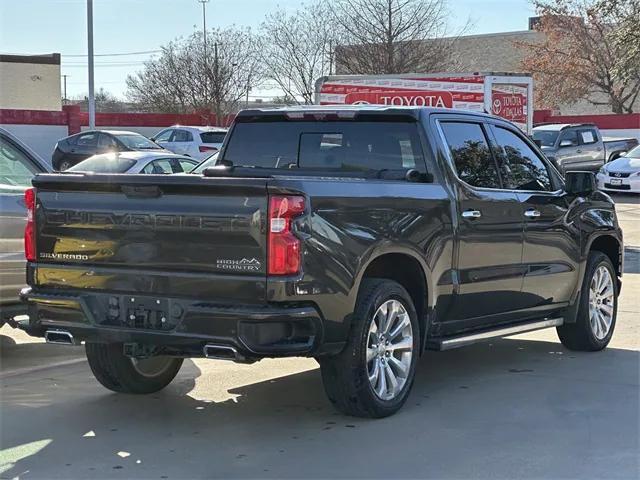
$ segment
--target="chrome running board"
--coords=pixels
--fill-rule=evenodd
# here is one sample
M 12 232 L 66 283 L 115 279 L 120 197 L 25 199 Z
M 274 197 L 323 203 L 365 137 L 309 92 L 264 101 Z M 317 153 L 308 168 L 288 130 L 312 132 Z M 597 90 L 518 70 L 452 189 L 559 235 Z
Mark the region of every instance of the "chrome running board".
M 449 337 L 436 338 L 429 340 L 429 349 L 436 350 L 447 350 L 495 338 L 509 336 L 562 325 L 564 321 L 563 317 L 544 320 L 501 327 L 494 329 L 466 334 L 457 335 Z

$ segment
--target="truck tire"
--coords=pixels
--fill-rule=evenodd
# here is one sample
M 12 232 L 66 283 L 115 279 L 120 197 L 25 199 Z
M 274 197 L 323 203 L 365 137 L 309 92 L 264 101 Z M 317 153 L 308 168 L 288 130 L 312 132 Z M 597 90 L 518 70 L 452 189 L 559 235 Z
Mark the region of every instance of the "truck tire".
M 585 275 L 582 285 L 576 322 L 567 324 L 557 327 L 557 333 L 562 344 L 570 350 L 583 351 L 598 351 L 604 349 L 610 341 L 615 327 L 618 303 L 618 288 L 617 277 L 612 262 L 603 252 L 593 251 L 588 256 Z
M 85 349 L 89 365 L 96 379 L 106 388 L 119 393 L 140 394 L 147 394 L 156 392 L 167 386 L 176 376 L 184 359 L 160 356 L 138 360 L 125 356 L 123 352 L 123 346 L 120 342 L 107 344 L 86 342 Z
M 319 359 L 324 387 L 328 398 L 339 411 L 351 416 L 378 418 L 389 416 L 398 411 L 406 401 L 413 383 L 419 351 L 420 337 L 416 311 L 411 298 L 405 289 L 395 281 L 383 279 L 364 279 L 360 289 L 352 321 L 350 334 L 345 348 L 337 355 Z

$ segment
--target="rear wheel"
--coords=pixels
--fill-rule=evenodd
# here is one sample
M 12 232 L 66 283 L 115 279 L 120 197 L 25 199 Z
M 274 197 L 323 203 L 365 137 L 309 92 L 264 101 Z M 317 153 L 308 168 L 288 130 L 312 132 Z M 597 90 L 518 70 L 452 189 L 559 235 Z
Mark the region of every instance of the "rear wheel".
M 85 347 L 87 357 L 91 370 L 98 381 L 106 388 L 119 393 L 146 394 L 156 392 L 167 386 L 176 376 L 184 359 L 161 356 L 157 356 L 141 359 L 132 358 L 124 355 L 122 343 L 114 344 L 91 343 L 87 342 Z
M 378 418 L 390 415 L 398 411 L 406 400 L 414 380 L 417 358 L 419 354 L 419 329 L 416 312 L 411 298 L 404 288 L 396 282 L 383 279 L 365 279 L 362 284 L 352 322 L 351 335 L 345 348 L 339 355 L 319 359 L 324 387 L 328 397 L 337 409 L 349 415 Z
M 596 351 L 604 349 L 610 341 L 615 327 L 618 303 L 618 288 L 615 270 L 609 258 L 601 252 L 594 251 L 589 254 L 585 276 L 582 286 L 580 300 L 576 322 L 557 327 L 558 335 L 563 345 L 571 350 L 586 351 Z

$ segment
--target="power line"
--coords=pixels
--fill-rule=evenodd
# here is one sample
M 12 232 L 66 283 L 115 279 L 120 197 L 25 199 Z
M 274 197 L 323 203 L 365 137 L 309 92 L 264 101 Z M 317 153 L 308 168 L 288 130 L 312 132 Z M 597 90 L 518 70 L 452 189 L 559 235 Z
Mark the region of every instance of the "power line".
M 148 50 L 150 51 L 127 52 L 101 54 L 94 55 L 94 57 L 100 57 L 121 56 L 137 55 L 159 53 L 163 50 Z M 70 55 L 66 54 L 62 54 L 61 57 L 77 57 L 81 58 L 88 56 L 85 54 L 76 54 Z
M 135 63 L 101 64 L 94 64 L 95 68 L 102 67 L 127 67 L 144 65 L 144 63 L 139 62 L 141 63 Z M 62 65 L 63 68 L 83 68 L 87 67 L 87 64 L 74 64 L 70 65 Z

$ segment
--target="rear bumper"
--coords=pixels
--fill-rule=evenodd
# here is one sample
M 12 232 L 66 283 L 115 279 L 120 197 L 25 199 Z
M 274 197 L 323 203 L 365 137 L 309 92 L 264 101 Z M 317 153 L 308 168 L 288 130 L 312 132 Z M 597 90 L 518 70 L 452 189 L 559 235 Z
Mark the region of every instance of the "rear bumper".
M 75 340 L 108 343 L 132 343 L 161 347 L 166 353 L 194 357 L 203 356 L 204 345 L 213 344 L 231 347 L 237 351 L 240 359 L 253 360 L 265 357 L 298 356 L 311 356 L 338 352 L 343 345 L 323 345 L 323 323 L 321 315 L 313 305 L 235 305 L 214 304 L 178 298 L 92 293 L 74 291 L 66 292 L 33 290 L 29 287 L 21 291 L 21 299 L 28 305 L 29 323 L 20 326 L 32 336 L 43 337 L 48 330 L 71 332 Z

